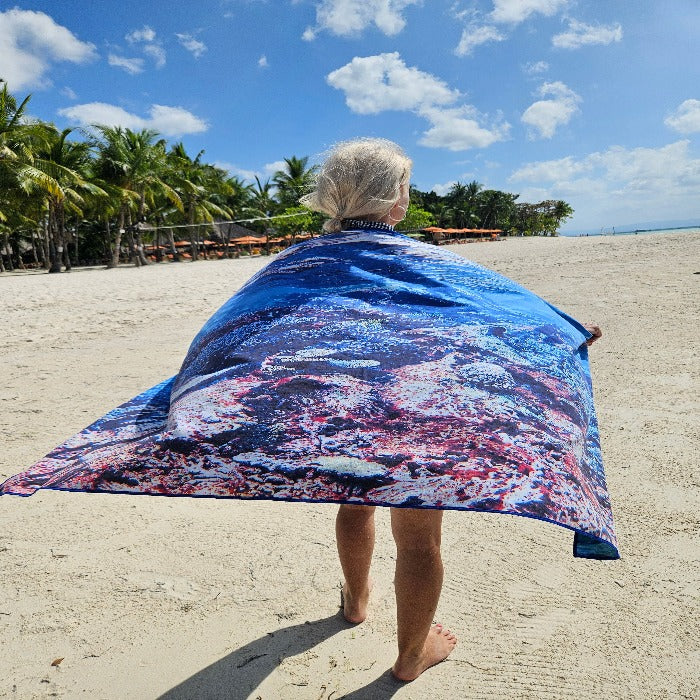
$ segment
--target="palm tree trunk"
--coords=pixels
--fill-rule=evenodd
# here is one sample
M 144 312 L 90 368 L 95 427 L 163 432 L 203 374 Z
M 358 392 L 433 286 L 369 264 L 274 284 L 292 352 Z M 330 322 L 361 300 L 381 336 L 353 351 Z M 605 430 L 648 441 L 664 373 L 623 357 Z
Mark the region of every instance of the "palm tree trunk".
M 127 231 L 127 239 L 129 251 L 129 261 L 133 263 L 137 267 L 141 267 L 141 261 L 137 251 L 135 238 L 133 233 L 133 229 L 130 224 L 128 224 Z
M 26 269 L 22 257 L 20 248 L 19 241 L 11 239 L 10 237 L 9 241 L 11 250 L 11 258 L 14 254 L 17 268 L 24 270 Z
M 123 206 L 120 210 L 118 221 L 118 226 L 114 248 L 112 259 L 108 267 L 115 268 L 118 266 L 119 262 L 121 247 L 121 240 L 124 229 L 125 222 L 124 209 Z
M 197 240 L 201 250 L 203 259 L 208 259 L 208 252 L 206 246 L 203 241 L 205 240 L 206 236 L 203 239 L 202 234 L 202 230 L 200 224 L 197 227 Z
M 137 244 L 136 247 L 137 254 L 141 265 L 146 265 L 150 264 L 144 253 L 144 247 L 142 237 L 142 233 L 140 229 L 137 224 L 136 231 L 136 240 Z
M 156 229 L 155 238 L 155 254 L 156 262 L 160 263 L 163 259 L 163 256 L 161 248 L 161 229 L 159 224 Z M 161 222 L 157 222 L 158 224 Z
M 58 225 L 56 203 L 50 203 L 49 208 L 50 251 L 51 263 L 48 273 L 60 273 L 62 270 L 62 263 L 63 247 Z
M 198 248 L 197 235 L 195 230 L 194 221 L 194 209 L 191 205 L 188 212 L 188 222 L 190 226 L 188 230 L 191 247 L 191 253 L 193 262 L 198 260 Z
M 137 267 L 141 267 L 141 261 L 136 248 L 136 244 L 134 236 L 134 230 L 131 216 L 131 212 L 127 209 L 126 216 L 126 225 L 127 239 L 129 250 L 129 260 Z
M 181 261 L 179 253 L 174 243 L 174 236 L 172 228 L 168 228 L 168 242 L 173 262 L 179 262 Z
M 226 259 L 230 259 L 230 231 L 229 224 L 226 224 L 226 234 L 223 233 L 223 228 L 219 230 L 221 230 L 221 236 L 224 247 L 224 255 Z
M 39 259 L 37 253 L 37 238 L 36 233 L 33 229 L 31 234 L 32 244 L 32 251 L 33 261 L 36 267 L 40 266 L 39 265 Z
M 9 241 L 9 233 L 5 232 L 2 236 L 0 244 L 0 272 L 5 272 L 5 267 L 3 261 L 3 256 L 6 250 L 10 250 Z M 9 271 L 13 271 L 13 267 L 11 257 L 11 251 L 8 257 L 8 265 L 7 267 Z
M 48 271 L 51 265 L 50 261 L 49 228 L 49 222 L 48 215 L 44 217 L 42 225 L 41 245 L 42 257 L 42 265 L 44 269 Z
M 137 219 L 136 230 L 137 252 L 141 265 L 146 265 L 150 264 L 145 255 L 140 224 L 145 218 L 145 188 L 141 190 L 140 198 Z
M 107 216 L 105 222 L 105 235 L 103 239 L 103 244 L 105 253 L 105 257 L 107 261 L 107 267 L 108 269 L 114 266 L 113 263 L 113 252 L 111 246 L 111 228 L 109 216 Z
M 62 255 L 65 271 L 71 271 L 72 267 L 69 252 L 69 242 L 66 235 L 65 222 L 65 211 L 63 206 L 61 203 L 57 218 L 58 222 L 59 238 L 60 243 L 59 247 L 62 251 Z

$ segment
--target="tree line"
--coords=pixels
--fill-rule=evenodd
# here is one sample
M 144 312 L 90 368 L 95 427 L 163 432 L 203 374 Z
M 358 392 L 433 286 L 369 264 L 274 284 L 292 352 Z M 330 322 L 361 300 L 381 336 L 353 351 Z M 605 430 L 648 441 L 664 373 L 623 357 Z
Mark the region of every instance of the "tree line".
M 271 241 L 280 243 L 302 231 L 320 233 L 324 217 L 299 206 L 299 197 L 310 190 L 316 170 L 307 157 L 285 157 L 284 166 L 265 181 L 257 177 L 251 184 L 203 160 L 203 150 L 192 157 L 181 142 L 169 144 L 154 130 L 95 125 L 88 130 L 58 129 L 54 124 L 27 117 L 28 95 L 20 104 L 4 83 L 0 92 L 0 271 L 29 265 L 57 273 L 76 264 L 103 264 L 112 268 L 125 261 L 138 266 L 165 259 L 180 260 L 182 256 L 176 238 L 187 238 L 192 261 L 206 254 L 205 238 L 225 244 L 226 257 L 233 254 L 228 246 L 229 232 L 217 222 L 243 221 L 248 229 L 265 236 L 268 254 Z M 507 233 L 555 235 L 559 224 L 574 212 L 565 202 L 517 203 L 518 195 L 483 188 L 478 182 L 456 183 L 445 196 L 411 188 L 411 204 L 400 230 L 413 232 L 432 225 L 448 228 L 501 228 Z
M 432 218 L 432 224 L 427 224 L 421 220 L 419 225 L 436 225 L 441 228 L 472 229 L 501 229 L 506 235 L 537 235 L 556 236 L 560 225 L 574 214 L 572 207 L 562 200 L 548 200 L 537 203 L 518 202 L 519 195 L 492 189 L 485 189 L 479 182 L 473 181 L 468 183 L 456 182 L 443 197 L 433 191 L 425 193 L 411 187 L 411 205 L 419 212 L 427 212 Z M 409 217 L 407 224 L 412 223 Z

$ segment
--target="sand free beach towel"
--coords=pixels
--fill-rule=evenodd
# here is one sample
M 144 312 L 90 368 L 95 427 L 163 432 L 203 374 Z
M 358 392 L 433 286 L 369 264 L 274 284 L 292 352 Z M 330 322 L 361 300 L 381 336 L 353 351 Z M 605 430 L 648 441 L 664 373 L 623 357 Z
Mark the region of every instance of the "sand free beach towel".
M 28 470 L 3 482 L 0 493 L 24 495 L 43 489 L 364 504 L 501 512 L 537 518 L 575 530 L 574 555 L 593 558 L 618 558 L 618 553 L 602 464 L 585 341 L 590 335 L 579 323 L 515 283 L 453 253 L 374 226 L 357 226 L 291 247 L 276 257 L 213 315 L 193 341 L 179 374 L 132 399 L 68 440 Z

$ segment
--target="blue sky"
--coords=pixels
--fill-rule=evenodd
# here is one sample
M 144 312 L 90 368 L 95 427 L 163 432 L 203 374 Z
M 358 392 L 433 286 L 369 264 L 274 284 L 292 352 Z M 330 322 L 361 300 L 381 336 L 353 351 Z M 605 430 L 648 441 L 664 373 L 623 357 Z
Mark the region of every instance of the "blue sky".
M 700 2 L 693 0 L 204 0 L 189 2 L 126 0 L 88 3 L 83 0 L 0 2 L 0 75 L 19 98 L 31 93 L 30 113 L 63 127 L 97 122 L 158 129 L 171 143 L 182 139 L 191 155 L 205 149 L 205 159 L 245 178 L 270 176 L 284 157 L 309 155 L 314 159 L 336 141 L 363 135 L 387 137 L 400 143 L 414 160 L 413 183 L 420 189 L 445 193 L 452 182 L 476 180 L 488 187 L 519 193 L 521 201 L 561 198 L 571 203 L 577 213 L 564 229 L 591 229 L 661 219 L 700 219 Z

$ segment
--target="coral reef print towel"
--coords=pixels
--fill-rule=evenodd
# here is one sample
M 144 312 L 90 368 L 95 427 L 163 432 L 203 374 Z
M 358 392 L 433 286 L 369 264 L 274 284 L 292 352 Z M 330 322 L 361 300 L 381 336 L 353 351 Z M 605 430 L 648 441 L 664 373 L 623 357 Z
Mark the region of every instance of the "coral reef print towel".
M 5 481 L 0 494 L 30 495 L 38 489 L 222 497 L 486 511 L 523 515 L 574 529 L 574 555 L 592 558 L 618 558 L 618 553 L 602 463 L 585 342 L 590 334 L 576 321 L 512 281 L 447 251 L 372 226 L 319 237 L 287 249 L 256 275 L 211 318 L 193 341 L 179 374 L 118 407 L 61 445 L 30 469 Z

